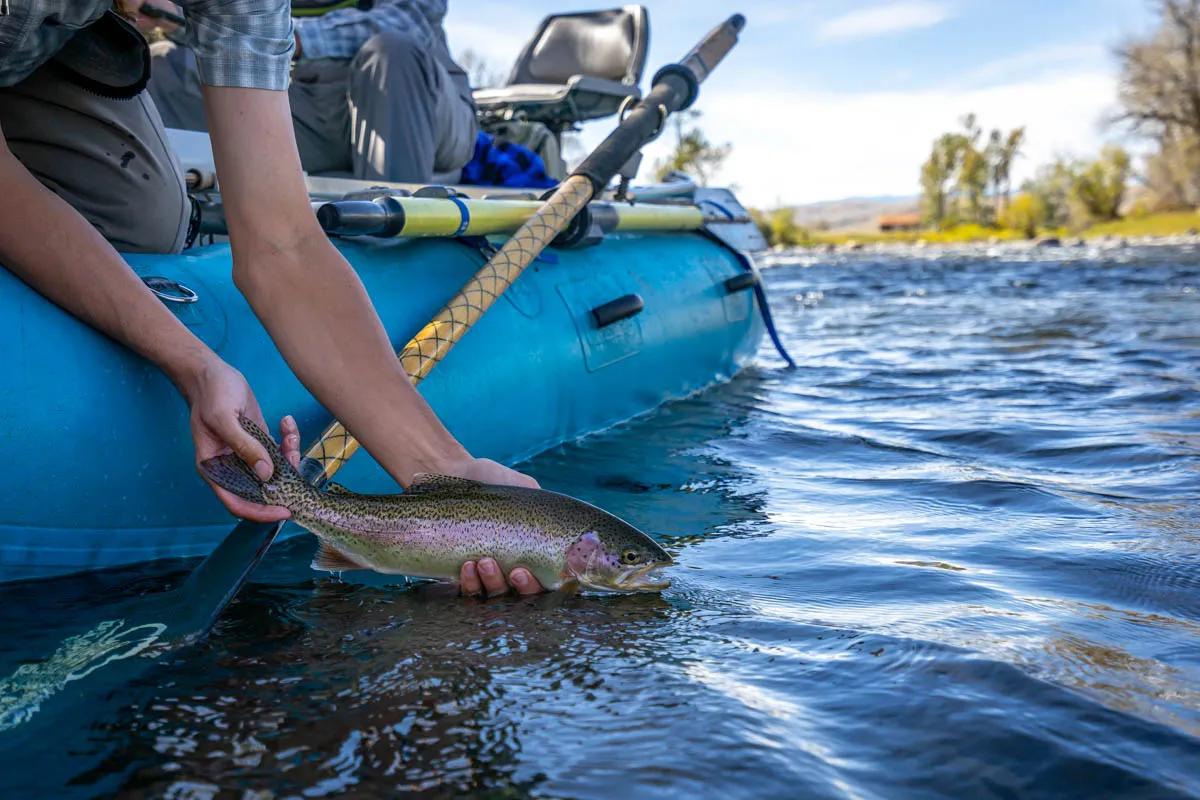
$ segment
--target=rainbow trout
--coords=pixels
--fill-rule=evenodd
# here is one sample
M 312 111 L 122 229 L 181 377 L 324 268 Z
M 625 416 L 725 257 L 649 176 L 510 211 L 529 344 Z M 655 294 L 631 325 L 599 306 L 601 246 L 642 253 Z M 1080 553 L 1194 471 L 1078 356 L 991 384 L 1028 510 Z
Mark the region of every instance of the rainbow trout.
M 274 465 L 273 478 L 264 484 L 236 455 L 229 454 L 202 461 L 201 470 L 213 483 L 251 502 L 288 507 L 293 521 L 316 535 L 321 543 L 312 567 L 333 572 L 368 568 L 383 573 L 456 580 L 462 563 L 491 555 L 506 573 L 518 566 L 526 567 L 548 589 L 578 586 L 594 590 L 623 592 L 661 590 L 670 584 L 654 573 L 672 562 L 670 555 L 650 537 L 615 516 L 577 499 L 545 490 L 485 484 L 451 476 L 419 475 L 402 495 L 358 495 L 332 483 L 324 492 L 311 485 L 285 460 L 275 442 L 252 421 L 243 416 L 240 424 L 268 450 Z

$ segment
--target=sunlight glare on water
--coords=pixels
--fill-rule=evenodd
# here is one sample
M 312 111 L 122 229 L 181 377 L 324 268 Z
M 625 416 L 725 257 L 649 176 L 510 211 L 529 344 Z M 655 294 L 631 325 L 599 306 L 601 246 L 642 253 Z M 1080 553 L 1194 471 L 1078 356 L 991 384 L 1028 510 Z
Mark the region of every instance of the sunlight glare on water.
M 679 561 L 664 595 L 459 601 L 443 587 L 411 588 L 343 581 L 309 571 L 311 536 L 279 544 L 206 644 L 162 661 L 62 731 L 64 747 L 26 741 L 4 753 L 6 775 L 22 791 L 197 797 L 385 796 L 403 790 L 435 796 L 545 797 L 1174 797 L 1200 794 L 1200 252 L 1193 248 L 953 251 L 777 257 L 766 275 L 780 328 L 802 367 L 786 373 L 769 349 L 735 381 L 527 464 L 545 486 L 599 504 L 658 536 Z M 177 579 L 181 568 L 157 566 L 36 584 L 49 635 L 114 586 Z M 7 646 L 20 641 L 22 616 L 0 615 Z M 27 587 L 0 591 L 7 608 L 28 604 Z

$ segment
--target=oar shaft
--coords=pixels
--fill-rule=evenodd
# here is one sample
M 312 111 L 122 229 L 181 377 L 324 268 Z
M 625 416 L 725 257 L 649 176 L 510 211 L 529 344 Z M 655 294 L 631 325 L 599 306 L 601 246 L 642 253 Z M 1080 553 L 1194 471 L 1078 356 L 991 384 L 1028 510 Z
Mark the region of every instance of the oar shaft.
M 314 204 L 319 222 L 326 233 L 344 236 L 364 236 L 405 238 L 475 236 L 513 233 L 542 208 L 540 201 L 487 200 L 464 198 L 444 199 L 436 198 L 382 196 L 373 200 L 341 200 Z M 667 231 L 698 230 L 709 224 L 729 222 L 726 216 L 708 216 L 696 205 L 638 204 L 592 202 L 588 209 L 604 232 L 627 231 Z
M 401 364 L 414 384 L 418 384 L 518 277 L 528 265 L 591 199 L 593 186 L 587 179 L 574 175 L 565 181 L 539 212 L 526 222 L 449 302 L 398 354 Z M 304 454 L 319 463 L 325 480 L 330 479 L 359 448 L 359 443 L 341 423 L 335 421 L 322 434 L 319 440 Z

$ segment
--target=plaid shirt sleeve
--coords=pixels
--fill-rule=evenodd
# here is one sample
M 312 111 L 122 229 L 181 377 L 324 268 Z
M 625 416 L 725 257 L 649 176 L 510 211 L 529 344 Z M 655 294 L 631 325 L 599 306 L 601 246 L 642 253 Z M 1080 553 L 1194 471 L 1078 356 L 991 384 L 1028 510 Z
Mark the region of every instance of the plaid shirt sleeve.
M 394 31 L 410 33 L 421 45 L 430 46 L 446 14 L 446 0 L 377 0 L 372 8 L 366 11 L 351 8 L 330 12 L 320 16 L 299 19 L 295 23 L 303 58 L 352 58 L 371 36 L 379 32 Z
M 289 0 L 180 0 L 188 22 L 186 29 L 187 42 L 196 52 L 201 80 L 205 85 L 278 90 L 287 90 L 294 43 Z

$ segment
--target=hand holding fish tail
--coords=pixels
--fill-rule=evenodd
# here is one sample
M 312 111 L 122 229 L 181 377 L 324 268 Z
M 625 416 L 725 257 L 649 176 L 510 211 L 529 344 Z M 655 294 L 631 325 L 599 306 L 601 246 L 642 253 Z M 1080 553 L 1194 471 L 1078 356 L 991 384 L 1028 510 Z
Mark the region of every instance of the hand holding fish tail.
M 202 462 L 224 454 L 233 453 L 249 466 L 261 480 L 269 480 L 273 473 L 271 458 L 266 448 L 245 430 L 239 421 L 243 415 L 265 428 L 262 413 L 252 391 L 240 372 L 214 357 L 180 382 L 180 387 L 190 406 L 190 422 L 198 470 Z M 263 523 L 286 519 L 291 515 L 287 509 L 279 506 L 267 506 L 245 500 L 209 481 L 218 498 L 233 515 Z M 281 433 L 286 443 L 292 435 L 298 457 L 299 436 L 294 420 L 287 416 L 281 424 Z

